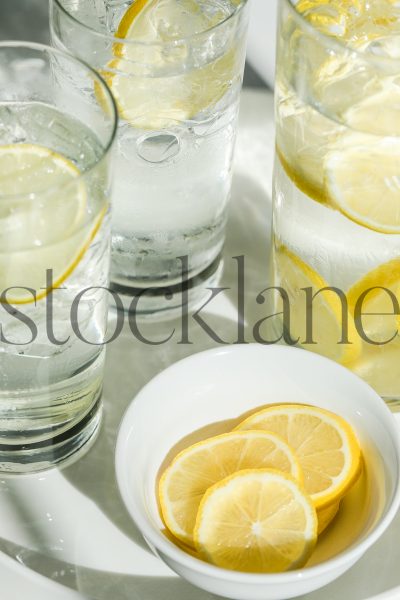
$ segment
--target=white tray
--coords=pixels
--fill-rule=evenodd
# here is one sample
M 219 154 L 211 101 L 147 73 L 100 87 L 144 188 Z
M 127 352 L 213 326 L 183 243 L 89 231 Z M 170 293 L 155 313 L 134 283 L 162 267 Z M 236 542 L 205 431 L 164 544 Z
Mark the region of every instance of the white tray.
M 39 476 L 0 479 L 0 599 L 5 600 L 68 600 L 88 598 L 98 600 L 210 600 L 211 596 L 191 586 L 176 576 L 149 551 L 124 509 L 116 487 L 114 473 L 114 446 L 118 425 L 128 404 L 142 386 L 158 372 L 186 355 L 215 346 L 216 342 L 193 323 L 190 329 L 191 345 L 179 345 L 180 324 L 177 320 L 166 324 L 147 325 L 144 332 L 151 339 L 163 339 L 176 327 L 176 334 L 168 344 L 149 346 L 135 340 L 127 326 L 119 339 L 109 347 L 105 385 L 105 419 L 98 441 L 83 459 L 63 471 L 52 471 Z M 256 297 L 266 286 L 271 184 L 274 138 L 272 97 L 269 93 L 246 90 L 243 95 L 232 208 L 225 254 L 225 271 L 221 285 L 232 289 L 215 299 L 203 316 L 226 342 L 235 342 L 237 334 L 236 297 L 236 263 L 231 257 L 242 255 L 246 256 L 246 285 L 245 292 L 248 341 L 251 341 L 251 327 L 258 319 L 266 316 L 263 306 L 257 304 Z M 400 598 L 400 515 L 385 536 L 353 569 L 335 583 L 307 597 L 308 600 L 363 600 Z

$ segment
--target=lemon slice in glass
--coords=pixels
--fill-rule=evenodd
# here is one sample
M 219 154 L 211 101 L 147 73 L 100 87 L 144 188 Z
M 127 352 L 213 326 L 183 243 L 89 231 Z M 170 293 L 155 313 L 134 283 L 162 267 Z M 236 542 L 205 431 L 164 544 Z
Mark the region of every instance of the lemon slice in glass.
M 362 327 L 366 335 L 372 342 L 386 344 L 398 331 L 400 323 L 400 316 L 396 314 L 394 298 L 400 303 L 400 259 L 396 258 L 377 267 L 360 280 L 349 290 L 348 295 L 349 307 L 353 315 L 357 304 L 363 294 L 366 294 L 362 303 L 359 307 Z
M 328 285 L 320 275 L 296 255 L 281 245 L 276 252 L 276 280 L 274 285 L 279 286 L 288 293 L 290 304 L 290 331 L 292 338 L 309 350 L 328 357 L 342 363 L 346 363 L 356 358 L 361 350 L 361 343 L 352 318 L 344 303 L 343 309 L 341 300 L 335 291 L 326 289 Z M 312 304 L 313 344 L 307 343 L 307 300 L 304 288 L 311 288 L 315 297 Z M 342 336 L 342 324 L 345 317 L 347 321 L 347 330 L 349 343 L 341 344 Z M 279 305 L 283 300 L 279 295 Z M 312 315 L 308 315 L 309 320 Z
M 216 484 L 207 491 L 202 500 L 197 517 L 194 535 L 197 549 L 206 560 L 222 568 L 251 573 L 278 573 L 304 566 L 313 551 L 317 537 L 317 519 L 315 510 L 310 499 L 298 482 L 288 475 L 277 471 L 261 469 L 240 471 Z
M 326 155 L 324 169 L 329 196 L 337 208 L 348 217 L 363 226 L 382 233 L 400 233 L 400 141 L 395 138 L 378 139 L 373 135 L 355 133 L 344 136 L 336 149 Z
M 391 137 L 400 135 L 400 91 L 397 78 L 388 78 L 383 83 L 382 88 L 375 93 L 367 93 L 360 87 L 363 98 L 361 102 L 356 103 L 352 103 L 350 108 L 346 112 L 344 116 L 344 120 L 352 129 L 368 133 L 379 136 L 387 136 Z
M 217 9 L 210 14 L 202 11 L 198 3 L 193 0 L 137 0 L 126 9 L 114 37 L 127 42 L 115 42 L 113 48 L 114 58 L 107 66 L 103 74 L 114 94 L 121 117 L 135 127 L 143 129 L 163 129 L 194 117 L 199 113 L 216 104 L 226 93 L 235 78 L 240 76 L 240 70 L 237 66 L 238 53 L 233 46 L 234 42 L 227 32 L 225 38 L 213 41 L 220 46 L 219 50 L 208 47 L 209 58 L 205 57 L 200 36 L 191 38 L 208 30 L 224 20 L 229 14 Z M 238 4 L 234 1 L 232 10 Z
M 72 272 L 80 261 L 100 225 L 104 212 L 93 222 L 87 223 L 87 192 L 76 165 L 65 157 L 43 146 L 24 143 L 0 146 L 0 196 L 2 200 L 0 208 L 0 293 L 7 290 L 6 301 L 12 304 L 31 303 L 44 297 L 49 293 L 45 270 L 52 269 L 53 288 L 59 286 Z
M 174 536 L 188 544 L 193 546 L 193 530 L 200 501 L 209 487 L 236 471 L 251 468 L 273 468 L 289 473 L 299 481 L 303 480 L 302 472 L 295 454 L 287 444 L 275 434 L 257 431 L 237 431 L 211 438 L 187 448 L 176 457 L 161 478 L 159 486 L 159 495 L 162 514 L 165 523 Z
M 304 405 L 280 405 L 266 408 L 251 416 L 241 423 L 236 429 L 243 430 L 263 430 L 273 432 L 286 440 L 296 454 L 304 473 L 306 490 L 310 495 L 317 510 L 322 509 L 337 503 L 348 492 L 360 475 L 362 464 L 361 450 L 355 434 L 350 425 L 341 417 L 321 408 Z

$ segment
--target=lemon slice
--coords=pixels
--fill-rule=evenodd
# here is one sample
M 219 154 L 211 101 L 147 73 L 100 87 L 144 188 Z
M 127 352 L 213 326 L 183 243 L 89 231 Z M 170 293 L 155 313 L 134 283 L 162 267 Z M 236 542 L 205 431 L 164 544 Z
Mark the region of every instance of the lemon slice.
M 194 535 L 197 549 L 208 561 L 222 568 L 253 573 L 277 573 L 301 567 L 306 563 L 311 554 L 317 540 L 317 520 L 315 510 L 310 499 L 296 480 L 285 474 L 271 470 L 243 470 L 216 484 L 207 491 L 200 505 Z
M 325 147 L 334 142 L 337 136 L 337 131 L 331 124 L 327 124 L 325 118 L 315 111 L 308 110 L 303 107 L 296 106 L 297 102 L 293 95 L 278 102 L 277 109 L 278 126 L 277 131 L 277 155 L 287 175 L 303 193 L 321 203 L 327 203 L 323 170 L 322 166 L 324 150 L 321 146 L 321 138 L 326 139 Z
M 347 308 L 345 304 L 343 310 L 341 301 L 336 292 L 325 290 L 329 286 L 318 273 L 284 246 L 280 246 L 276 253 L 276 280 L 274 285 L 280 287 L 288 293 L 290 304 L 290 331 L 292 338 L 310 350 L 342 363 L 346 363 L 356 358 L 361 350 L 361 343 L 352 318 L 350 314 L 346 314 Z M 313 301 L 312 319 L 313 323 L 313 338 L 314 344 L 307 344 L 307 300 L 304 288 L 312 288 L 313 295 L 318 294 Z M 340 344 L 342 337 L 342 325 L 344 315 L 348 320 L 348 344 Z M 279 303 L 283 299 L 279 297 Z
M 229 14 L 217 7 L 211 14 L 202 10 L 197 0 L 135 0 L 127 9 L 120 21 L 116 34 L 116 38 L 127 39 L 147 43 L 165 43 L 183 39 L 206 31 L 220 22 Z M 120 54 L 137 57 L 139 49 L 120 44 Z
M 326 155 L 324 169 L 329 195 L 336 207 L 348 217 L 363 226 L 382 233 L 400 233 L 400 141 L 395 138 L 378 139 L 373 135 L 352 133 L 343 137 L 339 147 Z
M 80 171 L 73 163 L 63 156 L 43 146 L 22 143 L 18 144 L 0 146 L 0 196 L 4 198 L 0 210 L 0 293 L 12 288 L 6 295 L 7 302 L 14 304 L 31 303 L 44 297 L 49 293 L 46 278 L 46 269 L 53 269 L 53 287 L 59 286 L 72 272 L 78 264 L 99 227 L 104 212 L 98 218 L 94 224 L 86 225 L 87 199 L 85 186 L 79 177 Z
M 388 262 L 377 267 L 360 280 L 349 290 L 348 295 L 349 307 L 353 315 L 357 303 L 363 294 L 369 291 L 365 297 L 361 306 L 362 312 L 361 325 L 367 337 L 374 342 L 386 344 L 397 332 L 400 324 L 399 319 L 399 315 L 395 315 L 395 308 L 393 299 L 390 295 L 391 292 L 400 304 L 400 259 L 396 258 Z
M 193 530 L 200 501 L 208 488 L 225 477 L 239 470 L 251 468 L 273 468 L 289 473 L 301 482 L 302 476 L 301 469 L 294 453 L 283 440 L 273 434 L 265 432 L 238 431 L 211 438 L 190 447 L 179 454 L 162 476 L 159 486 L 159 495 L 162 514 L 165 523 L 174 536 L 188 544 L 193 545 Z
M 315 506 L 319 510 L 338 502 L 348 491 L 353 485 L 360 474 L 362 461 L 360 448 L 356 437 L 350 425 L 341 417 L 321 408 L 304 405 L 287 405 L 285 406 L 271 406 L 251 416 L 236 428 L 242 430 L 264 430 L 274 432 L 286 440 L 296 453 L 304 473 L 306 491 L 310 494 Z
M 192 118 L 217 103 L 225 94 L 240 70 L 236 67 L 239 53 L 233 46 L 233 42 L 228 36 L 219 52 L 214 54 L 202 67 L 195 63 L 200 59 L 192 56 L 188 44 L 178 40 L 207 30 L 223 20 L 228 14 L 219 9 L 208 15 L 201 10 L 198 3 L 192 0 L 138 0 L 131 4 L 122 18 L 115 35 L 128 43 L 115 42 L 113 51 L 116 58 L 111 61 L 103 73 L 113 92 L 122 118 L 136 128 L 153 130 L 166 128 Z M 188 61 L 194 61 L 192 70 L 187 69 Z M 163 46 L 167 41 L 168 47 Z
M 380 136 L 389 136 L 391 137 L 400 135 L 400 109 L 400 92 L 397 79 L 388 79 L 379 92 L 365 96 L 362 101 L 356 104 L 352 104 L 351 108 L 347 110 L 344 116 L 345 122 L 353 129 Z

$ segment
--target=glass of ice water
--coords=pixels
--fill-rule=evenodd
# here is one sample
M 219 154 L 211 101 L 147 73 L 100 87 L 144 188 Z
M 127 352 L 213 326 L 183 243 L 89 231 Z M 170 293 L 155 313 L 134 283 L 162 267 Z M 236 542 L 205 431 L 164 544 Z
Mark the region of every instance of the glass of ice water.
M 116 107 L 106 84 L 93 70 L 76 59 L 46 46 L 13 42 L 0 43 L 0 424 L 0 470 L 14 473 L 38 471 L 79 455 L 94 439 L 100 420 L 104 354 L 104 341 L 107 318 L 107 287 L 109 272 L 109 184 L 110 153 L 116 129 Z
M 231 184 L 233 155 L 239 99 L 245 55 L 245 41 L 248 17 L 247 0 L 51 0 L 52 43 L 57 47 L 71 51 L 100 71 L 110 86 L 119 108 L 120 122 L 117 140 L 118 150 L 116 164 L 112 237 L 112 286 L 124 299 L 125 307 L 141 314 L 161 313 L 182 305 L 182 290 L 190 291 L 191 303 L 201 298 L 219 274 Z
M 400 91 L 399 82 L 400 4 L 387 0 L 347 0 L 281 0 L 276 88 L 277 150 L 275 175 L 273 284 L 285 291 L 277 295 L 273 313 L 281 313 L 276 319 L 275 340 L 282 334 L 282 309 L 290 303 L 290 321 L 286 317 L 286 340 L 329 357 L 343 364 L 365 379 L 386 401 L 398 404 L 400 400 L 400 379 L 398 373 L 400 354 Z

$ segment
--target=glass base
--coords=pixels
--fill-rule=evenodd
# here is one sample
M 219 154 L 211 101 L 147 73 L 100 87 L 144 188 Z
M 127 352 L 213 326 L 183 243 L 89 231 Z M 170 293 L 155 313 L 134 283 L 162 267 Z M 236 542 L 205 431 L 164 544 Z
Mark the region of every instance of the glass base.
M 179 283 L 159 286 L 149 284 L 145 287 L 134 286 L 136 281 L 132 280 L 132 286 L 121 285 L 117 282 L 112 282 L 110 287 L 113 292 L 118 295 L 120 303 L 117 307 L 115 303 L 111 306 L 127 313 L 132 313 L 143 318 L 157 316 L 161 318 L 167 316 L 173 318 L 177 313 L 200 305 L 209 293 L 209 288 L 216 285 L 220 278 L 223 268 L 222 256 L 220 254 L 206 269 L 190 278 L 183 278 Z
M 8 444 L 0 443 L 0 471 L 2 475 L 25 474 L 36 473 L 57 466 L 65 466 L 74 462 L 90 449 L 97 436 L 102 416 L 101 390 L 100 389 L 94 404 L 78 423 L 54 437 L 31 443 L 19 444 Z

